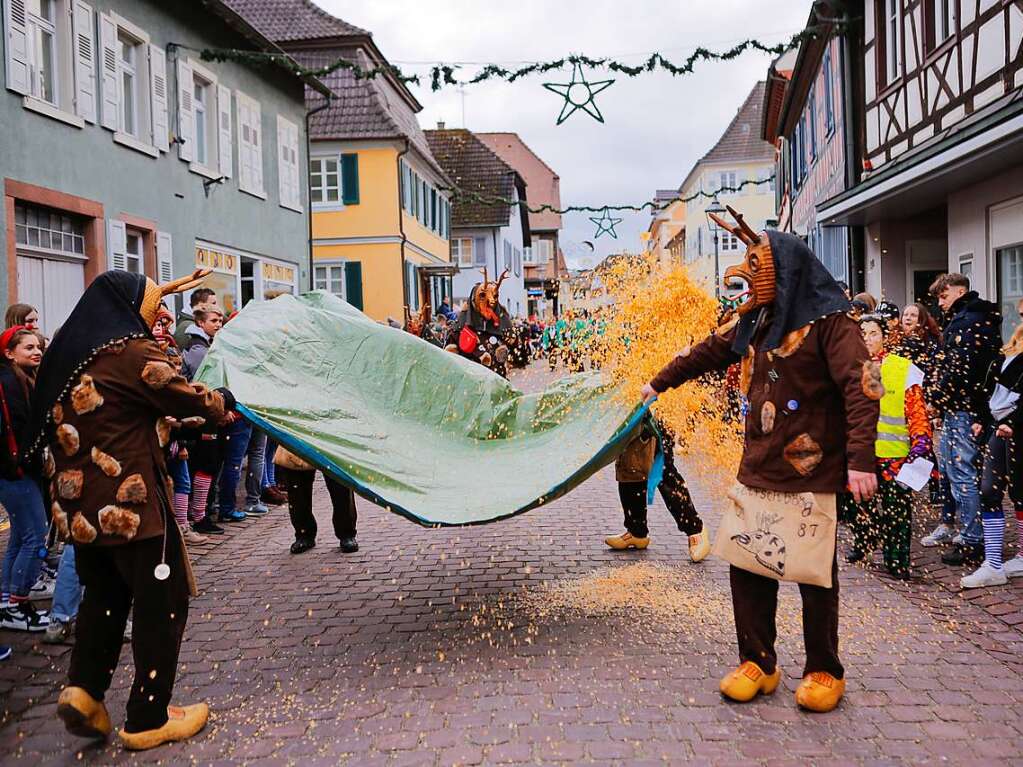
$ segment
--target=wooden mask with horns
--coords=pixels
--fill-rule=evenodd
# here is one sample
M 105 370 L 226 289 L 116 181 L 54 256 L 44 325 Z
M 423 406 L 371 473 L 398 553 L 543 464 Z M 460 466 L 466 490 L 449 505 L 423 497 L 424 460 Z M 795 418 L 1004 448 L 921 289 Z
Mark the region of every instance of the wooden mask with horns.
M 774 259 L 766 232 L 757 233 L 745 222 L 742 215 L 738 213 L 730 206 L 724 206 L 737 224 L 730 224 L 713 213 L 708 214 L 720 227 L 730 232 L 746 245 L 746 253 L 742 262 L 725 270 L 723 281 L 725 288 L 745 290 L 748 299 L 737 307 L 738 315 L 744 315 L 756 309 L 773 304 L 776 291 Z
M 478 313 L 492 323 L 500 323 L 500 318 L 497 311 L 499 304 L 499 292 L 502 282 L 507 278 L 508 270 L 503 271 L 496 282 L 489 281 L 486 266 L 481 271 L 483 275 L 483 282 L 476 291 L 473 299 L 474 307 Z

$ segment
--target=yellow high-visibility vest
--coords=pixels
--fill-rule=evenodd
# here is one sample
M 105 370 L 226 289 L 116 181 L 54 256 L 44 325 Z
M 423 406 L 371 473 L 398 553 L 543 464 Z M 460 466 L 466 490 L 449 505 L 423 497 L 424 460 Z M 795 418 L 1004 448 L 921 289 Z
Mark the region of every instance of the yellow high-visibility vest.
M 875 447 L 876 456 L 880 458 L 902 458 L 908 456 L 910 447 L 909 431 L 905 415 L 905 404 L 906 384 L 912 365 L 911 360 L 889 353 L 881 363 L 881 380 L 885 392 L 880 401 L 880 410 Z

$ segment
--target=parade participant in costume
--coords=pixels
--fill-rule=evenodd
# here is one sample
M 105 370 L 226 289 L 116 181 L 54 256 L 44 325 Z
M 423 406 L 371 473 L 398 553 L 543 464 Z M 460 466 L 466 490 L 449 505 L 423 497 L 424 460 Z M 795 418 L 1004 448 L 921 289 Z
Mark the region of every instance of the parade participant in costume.
M 837 705 L 845 690 L 844 669 L 838 657 L 838 587 L 835 554 L 835 494 L 849 487 L 857 501 L 872 497 L 877 487 L 873 456 L 879 405 L 864 392 L 864 373 L 870 360 L 856 323 L 848 315 L 850 301 L 800 238 L 775 231 L 756 233 L 730 208 L 738 226 L 714 219 L 748 246 L 744 262 L 725 271 L 725 283 L 746 282 L 749 294 L 737 317 L 667 365 L 641 392 L 646 399 L 708 372 L 722 370 L 742 360 L 742 386 L 750 403 L 738 481 L 729 495 L 735 513 L 722 520 L 722 526 L 747 525 L 731 536 L 718 535 L 713 550 L 729 559 L 731 589 L 741 665 L 721 680 L 721 693 L 743 703 L 762 693 L 773 693 L 780 679 L 775 646 L 778 578 L 800 581 L 807 662 L 795 696 L 798 704 L 813 711 L 829 711 Z M 822 521 L 811 526 L 800 520 L 807 515 Z M 814 565 L 805 571 L 801 557 Z M 786 538 L 771 529 L 776 523 Z
M 666 507 L 682 533 L 687 535 L 690 560 L 698 563 L 710 553 L 710 538 L 692 500 L 684 479 L 675 466 L 673 452 L 675 437 L 666 424 L 652 416 L 648 416 L 641 431 L 615 464 L 619 495 L 623 507 L 625 532 L 605 539 L 605 543 L 613 550 L 646 549 L 650 542 L 647 520 L 647 480 L 654 456 L 654 440 L 659 439 L 664 461 L 663 475 L 658 488 Z
M 277 446 L 273 461 L 281 473 L 283 482 L 287 488 L 289 515 L 296 537 L 289 550 L 293 554 L 300 554 L 314 547 L 317 533 L 317 524 L 313 514 L 312 495 L 315 466 L 281 446 Z M 356 539 L 357 515 L 353 491 L 335 480 L 327 472 L 321 472 L 326 483 L 332 506 L 332 525 L 342 553 L 353 553 L 360 550 Z
M 506 376 L 509 350 L 505 339 L 512 330 L 511 319 L 507 311 L 499 302 L 499 292 L 501 284 L 507 276 L 507 270 L 502 273 L 496 282 L 489 281 L 486 267 L 482 271 L 484 281 L 476 285 L 471 291 L 468 305 L 450 327 L 446 349 L 488 367 L 502 376 Z
M 190 587 L 195 592 L 187 557 L 170 505 L 171 486 L 163 453 L 170 434 L 164 417 L 222 420 L 235 401 L 226 389 L 215 391 L 177 375 L 151 333 L 162 296 L 195 285 L 206 274 L 201 271 L 161 288 L 140 274 L 112 270 L 94 279 L 51 344 L 37 379 L 32 450 L 43 455 L 46 476 L 51 477 L 52 515 L 60 534 L 74 542 L 78 574 L 86 592 L 78 614 L 68 685 L 59 696 L 58 713 L 71 733 L 87 737 L 106 737 L 112 729 L 103 699 L 118 663 L 123 633 L 131 611 L 134 619 L 132 643 L 136 674 L 128 699 L 126 723 L 119 734 L 128 749 L 143 749 L 191 736 L 204 727 L 209 712 L 205 702 L 182 708 L 169 705 L 188 608 Z
M 873 500 L 858 504 L 851 517 L 854 534 L 853 548 L 847 558 L 850 563 L 860 561 L 880 542 L 884 555 L 884 564 L 893 578 L 909 579 L 912 524 L 912 490 L 895 479 L 903 465 L 932 454 L 932 432 L 923 397 L 924 372 L 908 359 L 885 350 L 885 341 L 890 327 L 887 318 L 879 315 L 863 315 L 859 321 L 865 344 L 872 358 L 879 366 L 877 373 L 872 375 L 877 386 L 872 386 L 868 392 L 872 397 L 880 399 L 880 414 L 875 448 L 879 491 Z

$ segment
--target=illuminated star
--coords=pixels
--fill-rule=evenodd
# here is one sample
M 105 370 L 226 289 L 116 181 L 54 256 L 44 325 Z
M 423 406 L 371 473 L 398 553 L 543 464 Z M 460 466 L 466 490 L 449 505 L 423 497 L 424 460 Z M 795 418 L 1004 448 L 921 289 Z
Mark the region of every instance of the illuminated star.
M 595 234 L 595 239 L 600 237 L 603 234 L 608 234 L 613 238 L 617 239 L 617 235 L 614 228 L 617 224 L 622 222 L 623 218 L 615 218 L 610 215 L 609 210 L 605 208 L 602 213 L 601 217 L 588 217 L 598 228 Z
M 563 84 L 543 83 L 545 88 L 562 96 L 565 101 L 557 121 L 558 126 L 577 110 L 581 109 L 598 121 L 603 123 L 604 119 L 594 100 L 595 96 L 612 84 L 615 80 L 589 82 L 585 79 L 580 64 L 576 62 L 573 69 L 572 82 Z

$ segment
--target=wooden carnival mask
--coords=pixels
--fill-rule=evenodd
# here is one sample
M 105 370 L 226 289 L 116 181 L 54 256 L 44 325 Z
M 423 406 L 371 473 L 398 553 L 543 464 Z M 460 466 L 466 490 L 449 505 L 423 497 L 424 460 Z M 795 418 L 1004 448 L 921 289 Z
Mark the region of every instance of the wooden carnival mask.
M 774 260 L 769 240 L 766 232 L 756 233 L 730 205 L 725 207 L 737 223 L 733 225 L 728 223 L 713 213 L 708 214 L 718 225 L 735 236 L 747 246 L 743 262 L 725 270 L 722 283 L 729 288 L 744 289 L 748 299 L 737 307 L 738 315 L 744 315 L 758 308 L 769 306 L 774 302 L 776 290 Z
M 499 294 L 500 286 L 507 276 L 507 270 L 503 271 L 496 282 L 489 281 L 486 266 L 481 271 L 483 275 L 483 282 L 476 291 L 473 299 L 475 311 L 492 323 L 500 323 L 500 318 L 498 313 L 499 303 Z
M 429 322 L 430 316 L 430 305 L 424 304 L 418 312 L 413 315 L 407 305 L 404 307 L 405 319 L 405 324 L 404 329 L 408 332 L 416 336 L 421 338 Z

